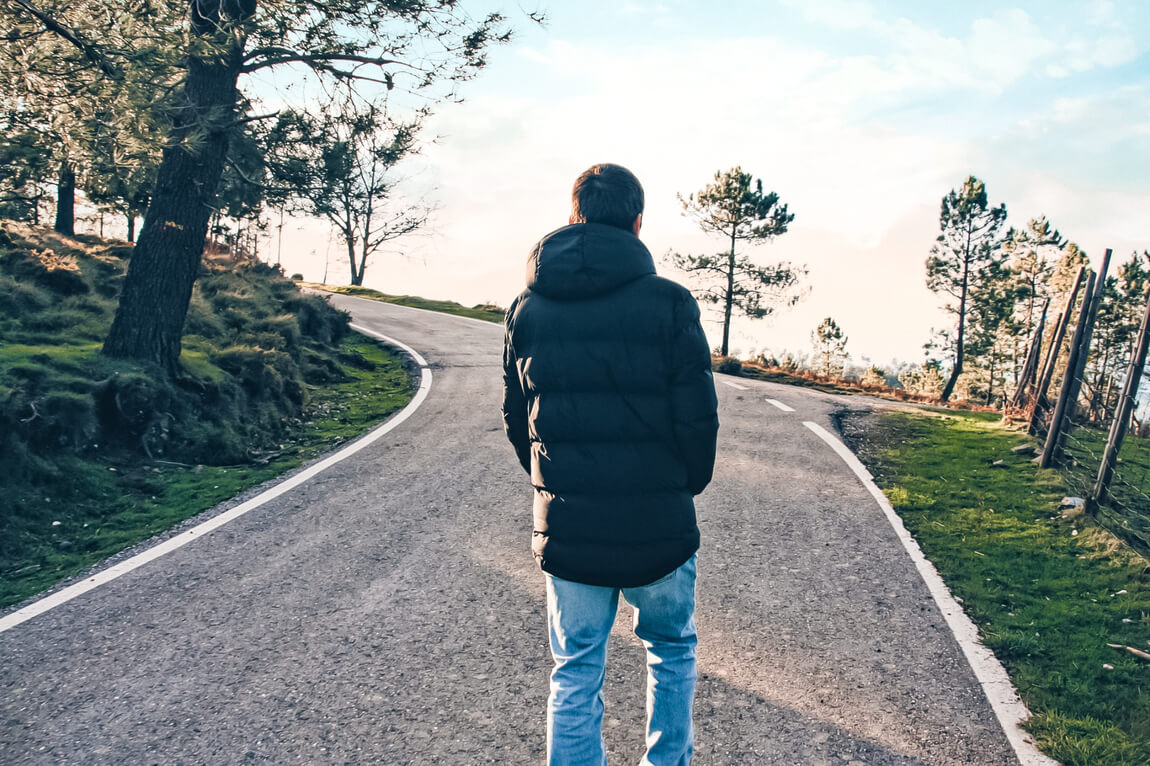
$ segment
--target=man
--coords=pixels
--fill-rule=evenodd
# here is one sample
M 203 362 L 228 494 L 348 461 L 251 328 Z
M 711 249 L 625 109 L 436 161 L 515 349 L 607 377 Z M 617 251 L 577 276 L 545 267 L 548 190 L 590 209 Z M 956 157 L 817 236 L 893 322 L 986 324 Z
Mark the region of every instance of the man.
M 685 288 L 656 275 L 652 256 L 638 238 L 645 199 L 635 175 L 618 165 L 599 164 L 584 172 L 574 184 L 570 224 L 543 237 L 528 257 L 527 289 L 510 305 L 506 320 L 503 415 L 506 432 L 534 488 L 533 551 L 545 574 L 550 645 L 554 660 L 547 712 L 548 763 L 558 766 L 606 764 L 601 731 L 606 649 L 620 594 L 634 607 L 634 628 L 647 650 L 647 753 L 642 763 L 657 766 L 689 764 L 693 750 L 692 711 L 696 679 L 694 597 L 698 532 L 693 499 L 712 479 L 718 424 L 710 356 L 695 300 Z

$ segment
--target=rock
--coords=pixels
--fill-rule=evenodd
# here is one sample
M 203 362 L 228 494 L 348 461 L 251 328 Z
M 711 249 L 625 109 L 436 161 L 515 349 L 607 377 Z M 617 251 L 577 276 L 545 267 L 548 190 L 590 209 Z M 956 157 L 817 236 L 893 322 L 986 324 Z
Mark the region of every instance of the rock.
M 1006 464 L 1005 461 L 1000 459 L 995 461 L 991 465 L 991 467 L 996 468 L 1006 468 Z
M 1035 444 L 1022 444 L 1012 448 L 1013 453 L 1021 455 L 1025 455 L 1034 454 L 1036 450 Z
M 1066 496 L 1060 502 L 1060 508 L 1083 507 L 1085 504 L 1084 498 L 1079 497 Z

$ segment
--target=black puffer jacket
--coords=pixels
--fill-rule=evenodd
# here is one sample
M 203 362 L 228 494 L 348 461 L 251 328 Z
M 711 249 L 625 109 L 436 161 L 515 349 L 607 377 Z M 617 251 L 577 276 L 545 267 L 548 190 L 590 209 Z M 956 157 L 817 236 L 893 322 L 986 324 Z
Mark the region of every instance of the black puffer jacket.
M 507 434 L 535 489 L 533 550 L 543 570 L 561 578 L 594 585 L 629 587 L 647 584 L 673 571 L 695 552 L 700 544 L 693 499 L 711 481 L 718 424 L 710 357 L 696 302 L 686 289 L 657 275 L 648 249 L 630 232 L 600 224 L 574 224 L 550 233 L 537 244 L 528 260 L 527 289 L 511 304 L 506 321 L 503 416 Z

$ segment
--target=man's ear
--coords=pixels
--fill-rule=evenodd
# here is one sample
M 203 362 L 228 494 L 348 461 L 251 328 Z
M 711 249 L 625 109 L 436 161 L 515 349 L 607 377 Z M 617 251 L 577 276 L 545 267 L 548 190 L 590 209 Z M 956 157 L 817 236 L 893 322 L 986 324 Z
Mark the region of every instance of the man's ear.
M 632 226 L 632 230 L 635 235 L 638 236 L 641 228 L 642 222 L 642 213 L 637 215 L 637 216 Z

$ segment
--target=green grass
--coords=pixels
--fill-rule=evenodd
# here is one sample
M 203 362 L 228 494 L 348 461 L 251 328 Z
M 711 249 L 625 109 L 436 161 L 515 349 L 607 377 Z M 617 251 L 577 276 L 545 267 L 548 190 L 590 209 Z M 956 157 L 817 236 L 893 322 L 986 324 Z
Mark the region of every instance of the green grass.
M 286 431 L 267 463 L 235 466 L 182 465 L 122 451 L 113 455 L 57 455 L 46 468 L 54 473 L 53 480 L 38 487 L 18 487 L 15 491 L 34 496 L 16 498 L 25 512 L 8 524 L 14 542 L 0 561 L 0 608 L 12 605 L 119 552 L 250 488 L 292 469 L 358 435 L 406 404 L 412 396 L 411 382 L 399 358 L 362 336 L 350 335 L 341 345 L 346 381 L 309 387 L 311 396 L 302 420 Z
M 1033 715 L 1028 725 L 1043 751 L 1067 765 L 1145 766 L 1150 760 L 1150 662 L 1106 646 L 1111 642 L 1150 651 L 1150 572 L 1145 561 L 1087 519 L 1063 519 L 1057 505 L 1066 488 L 1061 476 L 1011 452 L 1011 447 L 1026 441 L 1023 435 L 992 424 L 990 413 L 918 414 L 888 413 L 858 450 L 905 523 L 979 629 L 982 640 L 1003 663 Z M 990 466 L 998 458 L 1006 461 L 1006 469 Z
M 1150 462 L 1150 441 L 1128 431 L 1122 444 L 1114 477 L 1110 485 L 1108 502 L 1098 511 L 1098 520 L 1113 532 L 1145 556 L 1150 556 Z M 1066 442 L 1066 458 L 1060 468 L 1070 489 L 1076 494 L 1084 497 L 1091 493 L 1095 484 L 1108 435 L 1107 431 L 1080 425 L 1069 432 Z
M 505 310 L 492 304 L 480 304 L 469 308 L 452 301 L 432 300 L 414 296 L 393 296 L 368 288 L 353 286 L 338 286 L 301 282 L 300 286 L 318 290 L 356 296 L 377 301 L 418 308 L 500 323 L 504 322 Z
M 348 331 L 349 315 L 332 307 L 324 296 L 305 295 L 276 269 L 249 258 L 215 254 L 205 260 L 186 315 L 179 368 L 173 375 L 145 363 L 108 358 L 101 353 L 132 251 L 130 245 L 87 237 L 67 237 L 42 227 L 0 220 L 0 607 L 7 606 L 280 473 L 360 432 L 410 400 L 411 388 L 401 361 Z

